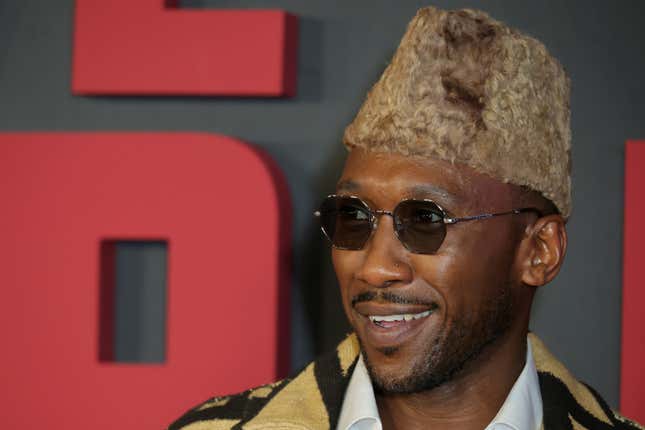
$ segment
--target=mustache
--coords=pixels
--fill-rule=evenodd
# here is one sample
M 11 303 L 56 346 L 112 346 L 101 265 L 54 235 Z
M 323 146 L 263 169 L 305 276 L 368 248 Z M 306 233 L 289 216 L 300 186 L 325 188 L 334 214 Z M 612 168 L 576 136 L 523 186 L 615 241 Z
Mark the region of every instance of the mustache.
M 438 304 L 435 302 L 431 302 L 420 300 L 416 298 L 411 298 L 398 295 L 389 291 L 380 291 L 376 292 L 372 291 L 367 291 L 354 296 L 350 302 L 353 308 L 357 303 L 374 301 L 385 302 L 400 304 L 420 305 L 427 306 L 433 309 L 437 308 Z

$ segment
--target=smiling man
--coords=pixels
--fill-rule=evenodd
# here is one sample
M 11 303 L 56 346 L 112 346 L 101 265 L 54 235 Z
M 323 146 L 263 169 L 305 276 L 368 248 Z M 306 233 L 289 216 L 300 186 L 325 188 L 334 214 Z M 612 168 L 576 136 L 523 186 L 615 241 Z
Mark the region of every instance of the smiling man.
M 612 411 L 594 390 L 579 382 L 528 329 L 531 307 L 536 289 L 554 279 L 561 267 L 567 246 L 566 222 L 571 212 L 569 80 L 563 69 L 541 43 L 475 10 L 445 11 L 425 7 L 413 19 L 393 59 L 344 134 L 344 144 L 350 151 L 335 193 L 325 198 L 316 214 L 329 241 L 345 313 L 355 331 L 330 354 L 314 362 L 295 377 L 233 396 L 214 398 L 187 413 L 170 427 L 187 429 L 270 428 L 363 430 L 368 429 L 487 429 L 496 430 L 642 428 Z

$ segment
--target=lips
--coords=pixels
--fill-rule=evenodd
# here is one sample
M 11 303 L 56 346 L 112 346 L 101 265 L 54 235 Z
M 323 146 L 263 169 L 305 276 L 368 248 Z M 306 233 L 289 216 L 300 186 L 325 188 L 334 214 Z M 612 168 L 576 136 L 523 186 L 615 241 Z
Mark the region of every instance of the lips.
M 364 341 L 376 348 L 380 348 L 397 346 L 413 337 L 424 326 L 433 320 L 432 316 L 439 306 L 435 303 L 419 305 L 399 304 L 375 302 L 361 302 L 355 304 L 354 309 L 359 315 L 359 323 L 361 330 L 364 334 Z

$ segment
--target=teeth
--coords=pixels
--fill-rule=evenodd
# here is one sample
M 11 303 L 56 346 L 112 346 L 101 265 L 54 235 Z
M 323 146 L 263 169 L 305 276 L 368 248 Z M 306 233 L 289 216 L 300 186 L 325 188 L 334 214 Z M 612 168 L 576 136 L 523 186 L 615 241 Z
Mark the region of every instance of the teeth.
M 375 316 L 370 316 L 369 318 L 374 322 L 387 322 L 402 321 L 404 320 L 406 315 L 400 314 L 402 315 Z
M 415 314 L 404 314 L 381 316 L 369 316 L 369 319 L 373 322 L 377 323 L 382 322 L 411 321 L 429 316 L 433 312 L 429 310 Z
M 413 315 L 413 319 L 418 319 L 423 318 L 428 316 L 433 312 L 430 310 L 429 310 L 416 314 Z

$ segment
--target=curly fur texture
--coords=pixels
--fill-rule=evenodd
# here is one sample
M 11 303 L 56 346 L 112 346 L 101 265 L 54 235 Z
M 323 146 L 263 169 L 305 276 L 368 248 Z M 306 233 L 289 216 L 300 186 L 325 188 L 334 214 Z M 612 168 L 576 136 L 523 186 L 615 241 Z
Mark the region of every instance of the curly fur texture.
M 571 212 L 570 148 L 570 81 L 560 63 L 550 55 L 542 43 L 513 29 L 477 10 L 444 11 L 431 7 L 420 9 L 411 22 L 392 61 L 372 89 L 353 122 L 346 128 L 343 142 L 349 149 L 360 148 L 380 152 L 394 152 L 410 156 L 434 157 L 471 166 L 477 170 L 506 182 L 531 188 L 553 202 L 565 219 Z

